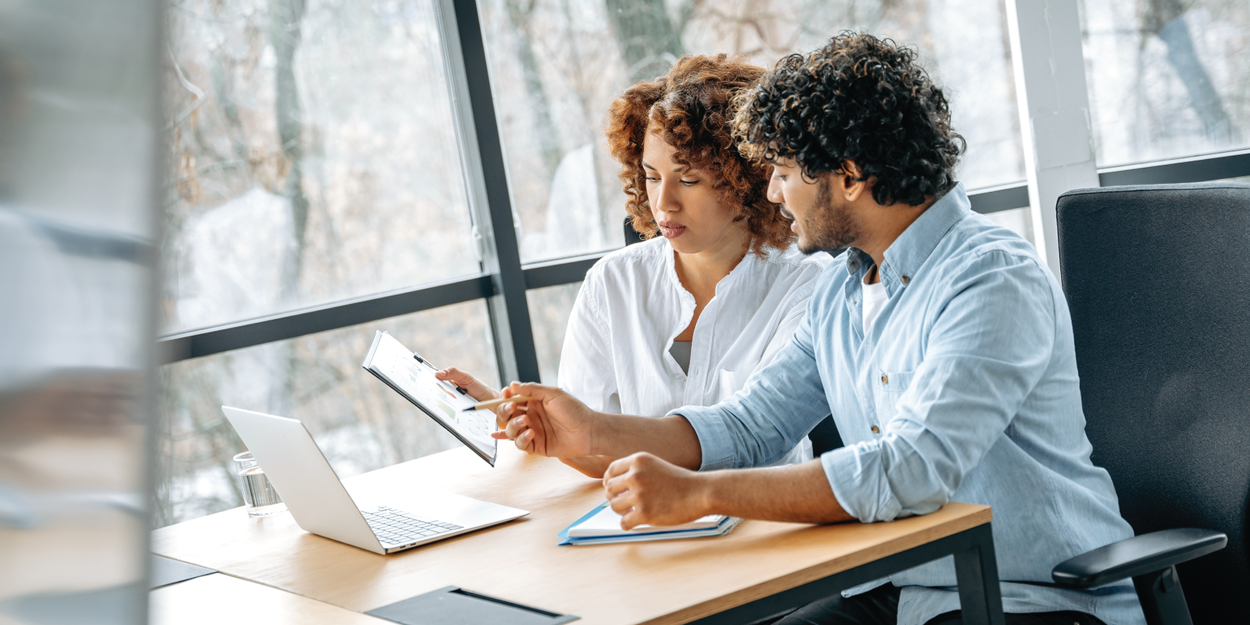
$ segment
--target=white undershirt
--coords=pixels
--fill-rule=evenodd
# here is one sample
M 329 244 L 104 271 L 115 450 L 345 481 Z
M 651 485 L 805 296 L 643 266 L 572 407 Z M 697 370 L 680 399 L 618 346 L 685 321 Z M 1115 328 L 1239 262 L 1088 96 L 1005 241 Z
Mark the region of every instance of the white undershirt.
M 669 350 L 670 353 L 676 361 L 684 374 L 688 374 L 691 356 L 691 342 L 687 341 L 686 342 L 674 341 Z
M 869 334 L 876 319 L 888 300 L 888 295 L 883 282 L 879 281 L 874 284 L 863 284 L 863 303 L 862 310 L 864 331 L 865 335 Z

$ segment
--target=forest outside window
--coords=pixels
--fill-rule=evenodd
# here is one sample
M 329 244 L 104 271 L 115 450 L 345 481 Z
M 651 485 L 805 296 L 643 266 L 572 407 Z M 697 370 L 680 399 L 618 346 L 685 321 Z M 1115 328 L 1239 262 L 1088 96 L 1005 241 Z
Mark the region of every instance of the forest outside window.
M 162 259 L 167 270 L 160 293 L 162 334 L 208 327 L 389 290 L 419 285 L 481 271 L 472 234 L 433 5 L 429 1 L 305 0 L 175 0 L 167 10 L 164 81 L 168 175 L 165 187 Z
M 768 68 L 786 54 L 814 50 L 840 31 L 854 28 L 918 46 L 925 65 L 951 97 L 955 127 L 969 142 L 958 176 L 971 189 L 1021 182 L 1025 177 L 1004 8 L 1000 0 L 923 1 L 855 0 L 483 0 L 478 3 L 514 209 L 518 216 L 522 261 L 531 262 L 617 248 L 623 244 L 620 227 L 626 213 L 616 166 L 607 152 L 602 130 L 610 101 L 631 83 L 660 76 L 682 53 L 739 53 Z
M 242 505 L 239 486 L 231 471 L 231 457 L 244 448 L 221 411 L 222 404 L 300 419 L 313 435 L 337 474 L 343 478 L 459 446 L 454 438 L 399 395 L 360 367 L 376 331 L 383 329 L 441 366 L 454 365 L 473 372 L 492 387 L 500 385 L 485 304 L 480 300 L 176 363 L 160 368 L 159 420 L 155 437 L 157 465 L 154 526 L 160 527 Z
M 1250 4 L 1242 0 L 1081 0 L 1083 36 L 1098 166 L 1110 167 L 1218 152 L 1250 147 L 1250 70 L 1245 61 L 1250 52 Z

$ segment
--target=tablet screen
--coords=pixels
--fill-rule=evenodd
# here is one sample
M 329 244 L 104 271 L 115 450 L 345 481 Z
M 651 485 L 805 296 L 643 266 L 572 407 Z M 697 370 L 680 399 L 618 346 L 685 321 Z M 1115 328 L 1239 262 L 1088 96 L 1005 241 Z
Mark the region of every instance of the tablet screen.
M 475 400 L 449 382 L 439 380 L 433 376 L 437 369 L 425 361 L 414 357 L 414 352 L 408 349 L 388 333 L 379 331 L 363 366 L 421 409 L 455 435 L 464 443 L 492 464 L 496 454 L 496 440 L 489 435 L 496 429 L 495 413 L 490 410 L 464 410 L 476 404 Z

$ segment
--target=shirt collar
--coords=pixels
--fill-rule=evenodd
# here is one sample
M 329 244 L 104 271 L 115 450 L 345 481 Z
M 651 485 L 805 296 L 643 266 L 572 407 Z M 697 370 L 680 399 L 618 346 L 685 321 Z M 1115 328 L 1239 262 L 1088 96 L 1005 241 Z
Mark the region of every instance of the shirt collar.
M 925 211 L 897 237 L 884 253 L 884 266 L 879 269 L 881 276 L 887 283 L 887 290 L 892 293 L 897 285 L 907 285 L 941 240 L 953 226 L 971 212 L 971 207 L 962 183 L 958 183 Z M 861 267 L 871 262 L 871 256 L 852 247 L 847 255 L 847 270 L 852 276 L 859 275 Z
M 764 261 L 753 252 L 748 250 L 741 261 L 717 284 L 716 293 L 720 293 L 722 289 L 731 288 L 736 280 L 745 279 L 740 276 L 753 276 Z M 675 259 L 676 252 L 665 238 L 664 251 L 664 271 L 672 287 L 679 293 L 688 293 L 677 274 Z M 766 251 L 770 254 L 783 254 L 785 251 L 771 248 Z

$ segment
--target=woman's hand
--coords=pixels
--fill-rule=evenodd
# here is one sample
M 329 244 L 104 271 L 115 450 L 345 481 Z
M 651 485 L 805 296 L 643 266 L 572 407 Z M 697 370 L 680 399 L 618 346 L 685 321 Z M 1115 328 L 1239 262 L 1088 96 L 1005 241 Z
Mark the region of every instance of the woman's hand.
M 447 381 L 465 390 L 471 398 L 479 402 L 495 399 L 501 396 L 498 392 L 480 381 L 470 374 L 453 367 L 448 368 L 438 371 L 434 374 L 437 379 Z

